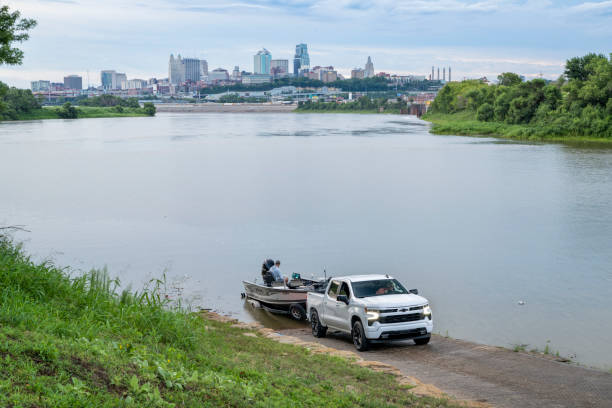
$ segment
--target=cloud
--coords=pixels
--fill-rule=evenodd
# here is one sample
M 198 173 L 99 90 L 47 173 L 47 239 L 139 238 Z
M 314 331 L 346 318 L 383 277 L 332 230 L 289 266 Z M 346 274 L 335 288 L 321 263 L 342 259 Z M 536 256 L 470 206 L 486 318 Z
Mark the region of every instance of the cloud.
M 612 0 L 606 0 L 608 1 L 594 2 L 587 2 L 576 5 L 568 8 L 571 11 L 583 12 L 598 11 L 598 12 L 609 9 L 612 9 Z

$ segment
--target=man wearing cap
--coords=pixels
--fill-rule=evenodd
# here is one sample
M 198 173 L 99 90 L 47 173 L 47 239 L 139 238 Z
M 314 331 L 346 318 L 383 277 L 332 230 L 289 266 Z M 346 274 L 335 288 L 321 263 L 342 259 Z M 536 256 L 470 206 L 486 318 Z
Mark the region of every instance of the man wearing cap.
M 288 279 L 283 277 L 280 270 L 280 260 L 276 260 L 275 264 L 274 266 L 270 268 L 270 272 L 273 276 L 276 282 L 277 281 L 284 282 L 286 283 Z

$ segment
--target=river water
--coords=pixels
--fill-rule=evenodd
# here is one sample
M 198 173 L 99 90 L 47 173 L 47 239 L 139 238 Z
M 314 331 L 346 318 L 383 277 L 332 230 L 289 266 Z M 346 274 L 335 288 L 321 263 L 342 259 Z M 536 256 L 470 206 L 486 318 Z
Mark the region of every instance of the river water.
M 283 273 L 300 272 L 304 276 L 336 275 L 374 272 L 391 274 L 430 299 L 434 313 L 436 333 L 504 347 L 528 343 L 527 349 L 549 349 L 582 363 L 607 369 L 612 368 L 612 150 L 506 142 L 493 139 L 430 135 L 426 123 L 408 115 L 286 114 L 160 114 L 153 118 L 55 120 L 0 124 L 0 224 L 24 225 L 29 231 L 16 235 L 38 259 L 51 259 L 59 265 L 72 267 L 74 272 L 107 266 L 110 274 L 137 289 L 150 279 L 166 275 L 170 294 L 177 292 L 192 303 L 227 312 L 246 320 L 262 317 L 249 311 L 240 298 L 241 280 L 257 277 L 264 257 L 281 258 Z M 294 324 L 277 317 L 273 324 Z

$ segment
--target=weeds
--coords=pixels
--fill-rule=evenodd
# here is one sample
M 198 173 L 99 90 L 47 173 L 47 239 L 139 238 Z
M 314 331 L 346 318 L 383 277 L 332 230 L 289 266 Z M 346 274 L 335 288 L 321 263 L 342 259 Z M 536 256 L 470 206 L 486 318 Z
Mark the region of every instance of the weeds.
M 283 407 L 287 406 L 374 407 L 441 407 L 452 406 L 447 400 L 418 397 L 409 393 L 390 376 L 353 365 L 338 358 L 312 354 L 303 348 L 278 343 L 265 338 L 244 336 L 244 331 L 219 322 L 209 321 L 170 303 L 163 294 L 165 279 L 152 281 L 140 292 L 119 291 L 119 281 L 110 278 L 106 270 L 92 271 L 82 276 L 72 277 L 49 262 L 34 264 L 18 245 L 0 237 L 0 406 L 42 406 L 65 407 L 88 406 L 125 407 L 202 407 Z

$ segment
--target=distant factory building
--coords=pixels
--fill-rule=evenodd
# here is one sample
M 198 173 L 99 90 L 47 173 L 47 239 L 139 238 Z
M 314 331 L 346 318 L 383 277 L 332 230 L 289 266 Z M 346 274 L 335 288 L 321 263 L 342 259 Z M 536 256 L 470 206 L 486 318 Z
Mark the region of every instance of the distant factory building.
M 77 75 L 70 75 L 65 77 L 64 78 L 64 89 L 78 90 L 82 90 L 82 77 Z
M 254 57 L 254 74 L 262 74 L 269 75 L 271 70 L 271 63 L 272 59 L 271 54 L 267 49 L 264 48 L 258 51 Z

